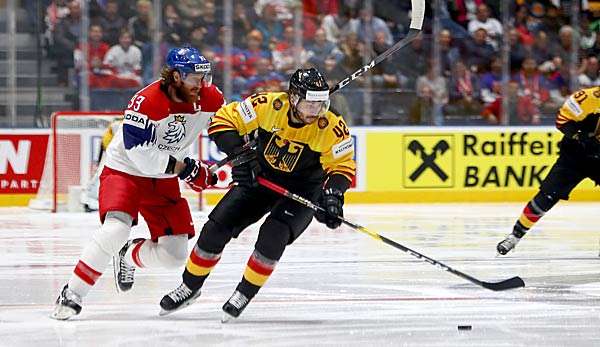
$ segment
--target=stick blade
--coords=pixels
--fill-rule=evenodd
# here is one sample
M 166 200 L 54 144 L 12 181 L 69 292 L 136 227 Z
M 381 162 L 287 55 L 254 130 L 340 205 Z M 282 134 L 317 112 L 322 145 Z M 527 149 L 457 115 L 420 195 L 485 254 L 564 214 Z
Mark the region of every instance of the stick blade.
M 482 286 L 488 289 L 495 291 L 500 291 L 524 287 L 525 285 L 524 281 L 520 277 L 516 276 L 499 282 L 492 283 L 494 282 L 482 282 Z

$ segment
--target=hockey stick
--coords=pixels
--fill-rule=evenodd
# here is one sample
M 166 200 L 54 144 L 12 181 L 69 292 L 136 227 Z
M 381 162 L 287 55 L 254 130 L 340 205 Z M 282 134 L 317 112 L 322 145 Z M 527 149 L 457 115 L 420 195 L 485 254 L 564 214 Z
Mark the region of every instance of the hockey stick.
M 438 261 L 411 249 L 368 229 L 364 227 L 349 221 L 342 217 L 338 217 L 343 223 L 356 230 L 364 233 L 395 248 L 399 249 L 415 257 L 440 268 L 479 286 L 495 291 L 500 291 L 517 288 L 526 286 L 524 282 L 521 278 L 517 276 L 498 282 L 488 282 L 482 281 L 460 271 L 450 267 Z M 325 211 L 322 207 L 296 194 L 292 193 L 286 189 L 262 177 L 258 177 L 257 180 L 259 184 L 275 192 L 291 199 L 315 211 Z
M 252 140 L 245 143 L 241 151 L 234 155 L 228 156 L 217 162 L 213 164 L 209 167 L 209 171 L 212 175 L 220 168 L 229 163 L 231 166 L 235 166 L 243 164 L 252 159 L 256 154 L 253 152 L 256 145 L 256 140 Z
M 209 168 L 210 173 L 214 173 L 220 168 L 229 163 L 231 166 L 235 166 L 243 164 L 248 161 L 252 159 L 256 154 L 252 154 L 250 150 L 245 150 L 233 156 L 229 156 L 213 164 Z
M 338 91 L 373 67 L 389 57 L 396 52 L 407 45 L 412 41 L 420 34 L 424 17 L 425 7 L 425 0 L 411 0 L 412 14 L 411 22 L 408 33 L 404 38 L 376 57 L 368 64 L 362 67 L 344 79 L 339 82 L 333 87 L 331 88 L 329 93 L 330 95 Z

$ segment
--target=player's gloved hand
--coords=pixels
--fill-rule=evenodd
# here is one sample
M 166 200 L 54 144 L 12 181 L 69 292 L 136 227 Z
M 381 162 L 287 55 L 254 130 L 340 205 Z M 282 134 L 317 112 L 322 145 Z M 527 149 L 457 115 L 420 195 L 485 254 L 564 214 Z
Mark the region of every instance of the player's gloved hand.
M 334 188 L 328 188 L 323 190 L 321 197 L 319 199 L 318 203 L 324 210 L 320 210 L 315 213 L 315 216 L 318 221 L 326 225 L 329 229 L 334 229 L 340 226 L 341 220 L 337 217 L 343 217 L 344 194 L 341 190 Z
M 218 180 L 216 174 L 211 174 L 209 170 L 209 166 L 205 162 L 186 157 L 184 160 L 185 167 L 178 175 L 179 178 L 184 181 L 195 191 L 199 192 L 203 190 L 212 185 L 216 184 Z
M 246 148 L 242 148 L 239 152 L 245 152 L 244 156 L 246 161 L 233 167 L 231 172 L 232 174 L 232 179 L 238 186 L 251 188 L 252 187 L 258 187 L 257 177 L 262 173 L 262 169 L 259 164 L 257 155 L 255 150 Z

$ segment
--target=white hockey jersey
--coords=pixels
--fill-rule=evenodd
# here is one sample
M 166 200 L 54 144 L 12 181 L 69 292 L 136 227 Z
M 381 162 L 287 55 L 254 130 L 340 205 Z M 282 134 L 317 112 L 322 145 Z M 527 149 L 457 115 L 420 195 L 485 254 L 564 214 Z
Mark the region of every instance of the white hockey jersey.
M 124 112 L 124 120 L 118 131 L 107 150 L 106 166 L 135 176 L 161 178 L 174 177 L 175 175 L 165 173 L 169 160 L 169 156 L 172 156 L 181 161 L 187 153 L 187 149 L 198 137 L 203 129 L 207 128 L 214 114 L 224 103 L 223 95 L 215 85 L 202 88 L 198 102 L 193 104 L 172 102 L 161 88 L 160 81 L 155 81 L 135 94 Z

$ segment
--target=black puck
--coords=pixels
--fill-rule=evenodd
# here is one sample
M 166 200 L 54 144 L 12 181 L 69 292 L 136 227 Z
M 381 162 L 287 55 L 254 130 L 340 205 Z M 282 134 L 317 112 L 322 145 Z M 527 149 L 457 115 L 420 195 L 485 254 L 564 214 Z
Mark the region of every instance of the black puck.
M 471 330 L 472 328 L 472 326 L 470 325 L 458 325 L 458 330 Z

